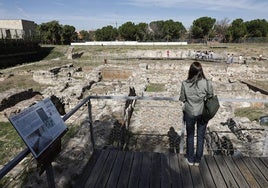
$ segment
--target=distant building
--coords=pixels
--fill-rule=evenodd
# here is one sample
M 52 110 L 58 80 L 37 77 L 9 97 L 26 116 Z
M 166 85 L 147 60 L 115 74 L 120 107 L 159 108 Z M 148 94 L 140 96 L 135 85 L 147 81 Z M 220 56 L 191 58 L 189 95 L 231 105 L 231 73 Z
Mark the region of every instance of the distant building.
M 0 20 L 0 39 L 19 39 L 32 38 L 34 35 L 36 25 L 33 21 L 23 20 Z

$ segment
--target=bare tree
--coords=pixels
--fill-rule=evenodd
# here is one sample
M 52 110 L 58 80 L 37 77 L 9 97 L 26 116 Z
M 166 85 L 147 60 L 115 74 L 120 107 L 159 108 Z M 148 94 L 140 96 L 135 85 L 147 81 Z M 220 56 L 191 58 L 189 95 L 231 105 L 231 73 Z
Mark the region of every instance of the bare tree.
M 227 30 L 230 25 L 230 19 L 226 18 L 222 19 L 224 20 L 220 20 L 215 23 L 214 28 L 215 36 L 215 40 L 220 41 L 218 42 L 226 41 L 225 36 Z

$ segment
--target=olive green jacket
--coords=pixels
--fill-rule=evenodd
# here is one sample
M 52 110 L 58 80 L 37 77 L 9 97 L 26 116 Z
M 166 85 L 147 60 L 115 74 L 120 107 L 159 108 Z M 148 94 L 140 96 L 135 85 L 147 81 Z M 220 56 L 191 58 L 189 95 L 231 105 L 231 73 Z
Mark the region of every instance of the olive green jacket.
M 182 82 L 181 89 L 180 97 L 179 100 L 183 102 L 184 102 L 184 104 L 183 111 L 190 115 L 195 116 L 201 115 L 203 110 L 204 105 L 204 101 L 206 97 L 209 98 L 213 96 L 213 92 L 212 81 L 204 79 L 201 79 L 201 80 L 196 83 L 198 84 L 193 84 L 193 83 L 186 80 Z

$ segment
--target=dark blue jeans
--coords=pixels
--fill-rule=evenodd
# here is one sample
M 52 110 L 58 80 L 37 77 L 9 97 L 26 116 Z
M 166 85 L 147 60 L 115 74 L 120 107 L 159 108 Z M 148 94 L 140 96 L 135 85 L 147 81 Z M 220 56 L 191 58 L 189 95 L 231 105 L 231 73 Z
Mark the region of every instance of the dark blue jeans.
M 186 130 L 187 134 L 186 143 L 186 156 L 189 162 L 194 162 L 198 163 L 200 162 L 203 155 L 204 141 L 206 131 L 207 123 L 209 122 L 204 122 L 201 115 L 199 116 L 192 116 L 184 112 L 184 121 L 186 124 Z M 197 125 L 197 137 L 196 142 L 197 140 L 196 147 L 196 153 L 195 150 L 194 145 L 195 125 Z

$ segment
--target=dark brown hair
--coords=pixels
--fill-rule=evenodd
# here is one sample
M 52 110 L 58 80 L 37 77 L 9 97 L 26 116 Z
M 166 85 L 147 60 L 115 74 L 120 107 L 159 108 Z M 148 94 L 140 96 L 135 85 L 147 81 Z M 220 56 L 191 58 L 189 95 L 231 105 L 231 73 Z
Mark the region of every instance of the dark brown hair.
M 198 81 L 202 79 L 206 79 L 206 78 L 203 71 L 201 63 L 200 63 L 196 61 L 194 62 L 190 65 L 190 66 L 188 74 L 187 82 L 192 82 L 193 84 L 197 84 Z

